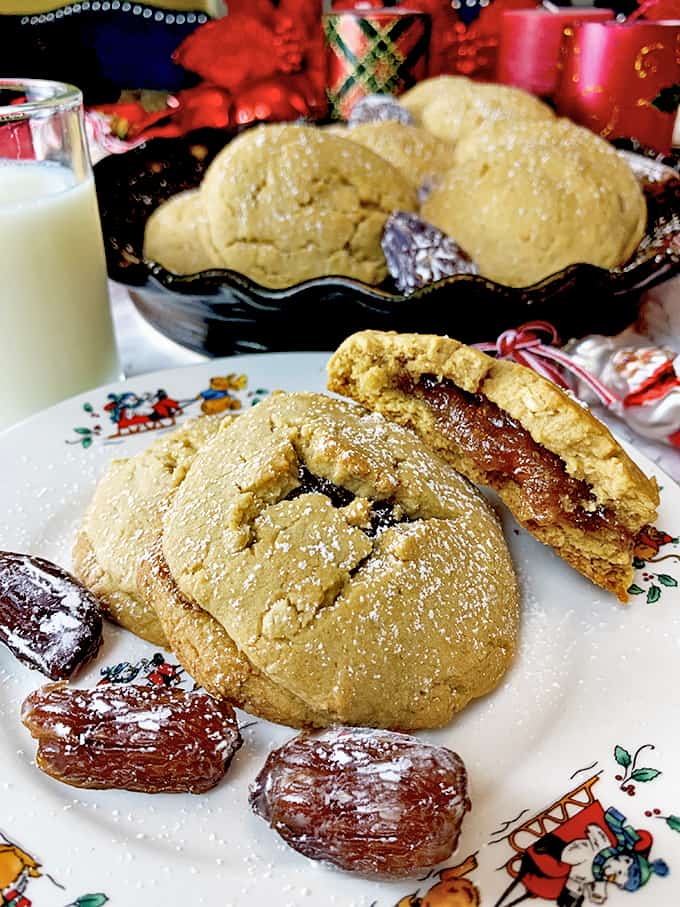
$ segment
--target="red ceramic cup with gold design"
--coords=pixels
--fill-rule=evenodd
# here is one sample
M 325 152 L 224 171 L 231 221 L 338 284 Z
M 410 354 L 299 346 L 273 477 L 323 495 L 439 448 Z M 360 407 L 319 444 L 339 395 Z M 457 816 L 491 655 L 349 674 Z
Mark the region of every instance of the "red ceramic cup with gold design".
M 610 9 L 568 7 L 549 10 L 542 8 L 533 9 L 507 10 L 502 12 L 497 68 L 497 80 L 502 83 L 513 85 L 540 96 L 550 97 L 555 93 L 559 80 L 560 50 L 564 29 L 582 22 L 603 22 L 614 18 L 614 12 Z
M 638 21 L 628 23 L 587 23 L 568 29 L 562 47 L 563 59 L 560 82 L 555 97 L 558 113 L 567 116 L 607 138 L 634 137 L 644 145 L 663 153 L 670 152 L 675 114 L 674 110 L 664 110 L 664 89 L 670 89 L 680 81 L 680 21 Z

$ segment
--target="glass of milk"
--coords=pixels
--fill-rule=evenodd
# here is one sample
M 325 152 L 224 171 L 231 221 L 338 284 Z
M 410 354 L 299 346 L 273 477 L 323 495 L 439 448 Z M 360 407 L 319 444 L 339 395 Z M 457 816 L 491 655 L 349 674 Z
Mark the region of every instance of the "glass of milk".
M 110 313 L 103 242 L 93 178 L 83 124 L 81 92 L 73 86 L 49 81 L 2 78 L 0 82 L 0 254 L 3 268 L 0 274 L 0 429 L 6 428 L 34 412 L 74 394 L 121 377 Z

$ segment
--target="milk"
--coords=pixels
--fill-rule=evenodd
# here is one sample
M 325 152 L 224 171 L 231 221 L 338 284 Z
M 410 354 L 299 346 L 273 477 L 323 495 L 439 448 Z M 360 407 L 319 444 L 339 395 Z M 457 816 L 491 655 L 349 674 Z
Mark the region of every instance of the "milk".
M 70 169 L 54 164 L 0 160 L 0 429 L 56 401 L 120 377 L 109 308 L 105 260 L 93 178 L 77 183 Z

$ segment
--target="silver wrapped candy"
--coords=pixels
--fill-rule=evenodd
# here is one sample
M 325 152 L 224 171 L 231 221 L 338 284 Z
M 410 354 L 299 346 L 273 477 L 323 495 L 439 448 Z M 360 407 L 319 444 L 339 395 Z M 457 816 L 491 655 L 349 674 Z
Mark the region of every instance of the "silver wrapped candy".
M 477 266 L 467 253 L 450 237 L 431 224 L 414 214 L 406 212 L 395 212 L 388 219 L 385 225 L 382 241 L 382 246 L 390 273 L 400 291 L 407 294 L 443 278 L 457 274 L 478 274 Z
M 415 120 L 409 110 L 399 104 L 398 100 L 391 95 L 371 94 L 360 99 L 353 107 L 348 120 L 348 127 L 353 127 L 367 123 L 395 121 L 408 126 L 415 125 Z
M 621 338 L 592 335 L 570 345 L 567 350 L 572 359 L 580 366 L 598 379 L 621 400 L 617 413 L 637 434 L 680 448 L 680 355 L 668 347 L 651 345 L 646 337 L 630 334 Z M 589 403 L 598 402 L 592 392 L 583 381 L 577 381 L 576 391 L 579 397 Z

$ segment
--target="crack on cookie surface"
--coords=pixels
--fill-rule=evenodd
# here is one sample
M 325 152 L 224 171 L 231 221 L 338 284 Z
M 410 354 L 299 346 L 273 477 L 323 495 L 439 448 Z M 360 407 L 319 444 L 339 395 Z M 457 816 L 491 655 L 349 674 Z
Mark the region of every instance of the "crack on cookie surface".
M 283 500 L 293 500 L 303 495 L 313 493 L 319 493 L 328 497 L 334 507 L 340 509 L 346 508 L 360 497 L 350 490 L 336 484 L 322 476 L 317 475 L 311 472 L 304 463 L 300 463 L 298 469 L 298 477 L 300 484 L 286 495 Z M 400 506 L 393 500 L 371 500 L 361 497 L 362 502 L 366 504 L 366 514 L 367 520 L 362 523 L 355 523 L 368 537 L 374 537 L 386 529 L 399 523 L 411 521 Z
M 148 604 L 156 609 L 171 646 L 178 660 L 189 674 L 210 693 L 218 698 L 225 698 L 234 705 L 268 720 L 300 727 L 319 726 L 324 727 L 334 722 L 331 716 L 308 708 L 304 702 L 276 685 L 254 667 L 216 620 L 193 601 L 182 594 L 174 580 L 163 555 L 160 535 L 146 553 L 139 567 L 139 584 Z
M 238 425 L 196 460 L 165 521 L 162 547 L 178 587 L 212 617 L 258 670 L 282 690 L 338 721 L 382 726 L 429 727 L 444 723 L 465 701 L 446 692 L 451 682 L 463 682 L 467 699 L 497 682 L 511 658 L 484 660 L 484 648 L 504 624 L 511 639 L 517 631 L 516 584 L 498 523 L 482 497 L 407 431 L 349 404 L 312 394 L 281 394 L 239 417 Z M 413 690 L 441 689 L 437 699 L 424 705 Z

